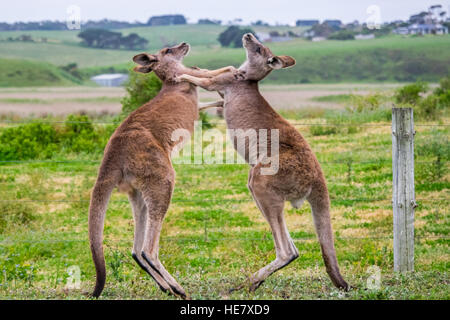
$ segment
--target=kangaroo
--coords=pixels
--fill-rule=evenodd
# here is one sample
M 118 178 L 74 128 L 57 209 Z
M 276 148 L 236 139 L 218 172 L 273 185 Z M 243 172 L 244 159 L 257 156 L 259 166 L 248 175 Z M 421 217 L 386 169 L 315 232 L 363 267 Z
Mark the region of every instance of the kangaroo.
M 335 286 L 347 291 L 349 287 L 340 274 L 335 251 L 330 216 L 330 203 L 326 182 L 318 160 L 307 142 L 299 132 L 274 110 L 259 92 L 258 82 L 266 77 L 272 70 L 291 67 L 297 62 L 290 56 L 276 56 L 265 46 L 260 43 L 251 33 L 243 35 L 243 43 L 248 57 L 239 69 L 239 73 L 226 73 L 210 78 L 197 77 L 187 74 L 179 76 L 177 81 L 187 81 L 210 91 L 217 91 L 224 94 L 224 116 L 229 129 L 255 130 L 264 129 L 268 131 L 277 129 L 279 134 L 278 171 L 274 174 L 262 174 L 263 169 L 268 166 L 259 161 L 251 165 L 248 180 L 248 187 L 258 207 L 269 224 L 273 235 L 276 252 L 276 259 L 250 277 L 250 291 L 255 291 L 268 276 L 287 265 L 298 257 L 299 253 L 290 236 L 285 222 L 283 212 L 285 201 L 290 201 L 294 207 L 299 208 L 305 199 L 311 204 L 314 222 L 326 270 Z M 242 152 L 234 138 L 234 146 L 240 154 Z M 249 163 L 249 155 L 246 150 L 242 155 Z M 266 137 L 269 145 L 271 140 Z
M 96 270 L 96 284 L 92 295 L 97 298 L 104 288 L 106 276 L 105 262 L 102 244 L 105 213 L 111 193 L 116 186 L 123 192 L 127 192 L 132 208 L 135 225 L 134 230 L 134 242 L 132 256 L 139 266 L 152 277 L 163 291 L 186 298 L 186 292 L 163 266 L 158 257 L 160 234 L 164 217 L 168 209 L 174 186 L 175 173 L 171 163 L 170 153 L 179 141 L 172 141 L 171 135 L 174 130 L 181 128 L 193 132 L 194 122 L 198 117 L 196 85 L 185 83 L 174 82 L 175 77 L 183 73 L 204 77 L 211 77 L 235 69 L 231 67 L 210 71 L 205 69 L 189 68 L 182 65 L 183 58 L 189 52 L 190 46 L 184 42 L 179 45 L 161 50 L 156 54 L 141 53 L 135 56 L 132 60 L 139 65 L 134 68 L 135 72 L 148 73 L 152 71 L 164 82 L 162 88 L 156 97 L 130 114 L 116 130 L 107 144 L 91 198 L 89 212 L 89 238 L 92 255 Z

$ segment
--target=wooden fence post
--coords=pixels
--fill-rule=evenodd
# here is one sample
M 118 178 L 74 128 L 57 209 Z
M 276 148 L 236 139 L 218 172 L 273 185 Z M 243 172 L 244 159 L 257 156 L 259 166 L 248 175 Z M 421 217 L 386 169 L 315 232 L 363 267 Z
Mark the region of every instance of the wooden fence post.
M 393 239 L 394 253 L 394 271 L 401 272 L 414 271 L 414 208 L 417 206 L 415 200 L 414 175 L 414 135 L 413 112 L 412 108 L 392 108 L 392 156 L 393 178 L 393 227 L 394 235 Z

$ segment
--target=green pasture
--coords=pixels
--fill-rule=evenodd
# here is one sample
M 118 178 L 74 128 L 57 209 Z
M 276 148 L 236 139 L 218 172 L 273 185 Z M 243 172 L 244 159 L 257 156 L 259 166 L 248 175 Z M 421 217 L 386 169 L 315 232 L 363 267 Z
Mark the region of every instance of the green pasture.
M 448 137 L 450 127 L 434 122 L 417 121 L 416 126 L 416 196 L 418 204 L 415 220 L 415 272 L 403 275 L 393 273 L 391 185 L 392 176 L 390 122 L 379 117 L 367 122 L 337 123 L 330 115 L 308 116 L 291 112 L 286 114 L 306 138 L 317 155 L 327 178 L 332 204 L 331 213 L 338 257 L 343 275 L 355 288 L 346 294 L 336 290 L 326 275 L 308 204 L 297 210 L 286 204 L 285 213 L 288 227 L 301 256 L 285 268 L 273 275 L 253 294 L 245 290 L 228 293 L 229 289 L 242 283 L 254 272 L 276 257 L 269 227 L 255 205 L 246 187 L 248 168 L 246 164 L 225 165 L 217 164 L 206 165 L 176 164 L 176 185 L 172 203 L 165 219 L 161 238 L 160 257 L 167 268 L 179 281 L 193 299 L 449 299 L 449 244 L 450 221 L 448 211 L 449 189 L 449 150 L 444 137 Z M 94 284 L 95 275 L 87 239 L 88 203 L 101 157 L 100 153 L 75 153 L 64 150 L 47 159 L 0 163 L 0 299 L 86 299 Z M 160 291 L 151 278 L 140 269 L 131 258 L 133 223 L 131 211 L 126 195 L 114 191 L 106 217 L 104 245 L 108 272 L 106 287 L 101 299 L 174 299 Z M 81 289 L 67 289 L 68 267 L 80 267 Z M 381 281 L 378 289 L 370 286 L 375 266 L 380 269 Z M 441 155 L 438 162 L 434 149 L 427 147 L 437 141 Z M 224 132 L 225 126 L 221 120 L 212 119 L 218 129 Z M 335 129 L 317 131 L 316 126 Z M 1 130 L 16 124 L 3 124 Z M 97 122 L 111 120 L 98 118 Z M 106 124 L 94 124 L 100 128 Z

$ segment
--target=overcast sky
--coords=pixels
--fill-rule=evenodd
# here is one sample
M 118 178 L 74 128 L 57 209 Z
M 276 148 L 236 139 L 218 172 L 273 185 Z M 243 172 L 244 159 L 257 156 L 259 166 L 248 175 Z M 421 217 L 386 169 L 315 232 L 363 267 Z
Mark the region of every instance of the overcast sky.
M 298 0 L 162 0 L 155 1 L 151 0 L 43 0 L 37 1 L 31 0 L 0 0 L 0 22 L 51 20 L 58 20 L 65 21 L 68 15 L 66 11 L 70 5 L 76 5 L 81 8 L 81 20 L 98 20 L 104 18 L 127 21 L 137 21 L 146 22 L 150 16 L 165 14 L 182 14 L 187 17 L 189 22 L 195 22 L 200 18 L 218 19 L 225 22 L 241 17 L 246 23 L 260 19 L 272 23 L 292 24 L 298 19 L 340 19 L 344 22 L 350 22 L 356 20 L 363 22 L 370 16 L 366 13 L 368 6 L 377 5 L 380 9 L 381 21 L 391 21 L 399 19 L 406 19 L 411 15 L 427 9 L 430 5 L 439 4 L 443 5 L 445 11 L 449 12 L 450 0 L 328 0 L 316 0 L 312 1 Z

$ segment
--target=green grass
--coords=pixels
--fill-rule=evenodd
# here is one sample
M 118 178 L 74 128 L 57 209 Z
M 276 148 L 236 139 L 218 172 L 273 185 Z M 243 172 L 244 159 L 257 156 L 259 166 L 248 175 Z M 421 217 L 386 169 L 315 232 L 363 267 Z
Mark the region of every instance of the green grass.
M 62 70 L 50 64 L 46 63 L 13 59 L 0 59 L 0 87 L 18 87 L 41 86 L 67 86 L 81 83 L 81 81 Z
M 418 204 L 415 220 L 415 273 L 401 275 L 393 273 L 391 185 L 391 141 L 390 122 L 378 122 L 360 123 L 359 131 L 352 134 L 331 133 L 325 136 L 312 136 L 311 126 L 297 126 L 318 156 L 326 176 L 332 202 L 331 212 L 338 256 L 343 276 L 356 288 L 348 293 L 341 293 L 334 289 L 325 272 L 308 204 L 297 210 L 286 204 L 286 222 L 301 256 L 287 267 L 273 275 L 254 293 L 239 291 L 228 294 L 227 290 L 241 283 L 254 272 L 275 258 L 275 251 L 269 227 L 254 203 L 246 186 L 248 165 L 175 165 L 177 176 L 173 199 L 162 230 L 160 257 L 167 268 L 182 284 L 193 299 L 449 299 L 449 238 L 450 222 L 448 218 L 449 164 L 445 162 L 440 180 L 416 182 L 416 196 Z M 28 215 L 14 214 L 2 222 L 6 226 L 0 235 L 0 271 L 5 270 L 0 279 L 0 299 L 86 299 L 85 293 L 93 289 L 95 275 L 87 239 L 87 214 L 90 192 L 95 181 L 101 155 L 68 153 L 55 156 L 53 160 L 73 160 L 69 162 L 4 163 L 0 168 L 0 212 L 23 212 Z M 132 213 L 126 195 L 114 192 L 107 212 L 105 228 L 105 249 L 108 277 L 102 299 L 173 299 L 160 291 L 153 281 L 132 261 L 131 254 L 133 231 Z M 81 271 L 81 290 L 64 290 L 68 276 L 67 269 L 77 265 Z M 434 137 L 436 128 L 417 125 L 415 143 L 418 149 Z M 368 270 L 373 265 L 381 269 L 381 286 L 379 290 L 367 288 Z M 417 153 L 416 162 L 434 162 L 435 158 L 432 151 Z M 327 118 L 302 118 L 302 123 L 326 122 Z M 439 133 L 449 136 L 448 127 L 440 127 Z M 417 165 L 416 174 L 427 168 Z M 26 202 L 32 199 L 55 201 Z M 220 125 L 216 128 L 224 132 L 225 127 Z M 8 198 L 23 202 L 7 202 Z

